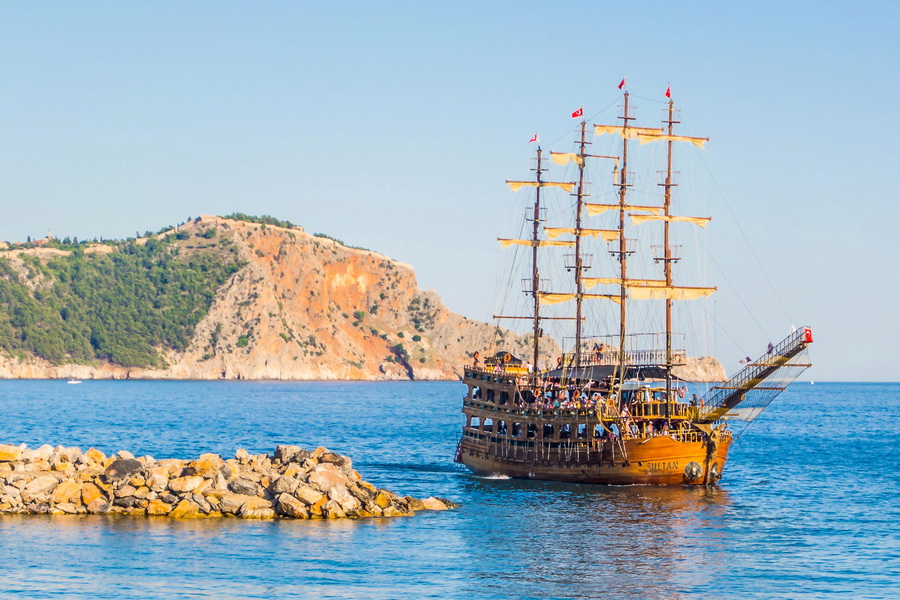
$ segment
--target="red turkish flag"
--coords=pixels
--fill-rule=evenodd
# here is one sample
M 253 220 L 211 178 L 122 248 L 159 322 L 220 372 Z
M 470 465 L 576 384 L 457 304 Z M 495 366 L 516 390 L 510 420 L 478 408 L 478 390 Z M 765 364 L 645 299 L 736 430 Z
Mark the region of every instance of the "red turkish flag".
M 667 98 L 671 98 L 671 88 L 672 87 L 668 86 L 666 92 L 665 91 L 665 95 Z
M 539 141 L 537 132 L 530 140 L 529 143 L 536 142 L 538 142 Z
M 571 117 L 574 118 L 582 117 L 583 115 L 583 107 L 580 108 L 576 110 L 577 111 L 572 112 Z
M 618 86 L 618 89 L 621 89 L 625 87 L 626 83 L 626 79 L 624 76 L 623 78 Z

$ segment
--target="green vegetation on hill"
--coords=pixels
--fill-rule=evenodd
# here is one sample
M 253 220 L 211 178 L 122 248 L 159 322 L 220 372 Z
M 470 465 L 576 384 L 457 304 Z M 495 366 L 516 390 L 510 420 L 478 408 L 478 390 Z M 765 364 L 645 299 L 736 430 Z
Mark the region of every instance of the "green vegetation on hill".
M 197 239 L 204 245 L 195 248 L 171 237 L 162 240 L 150 239 L 143 245 L 123 243 L 111 254 L 86 254 L 80 248 L 68 256 L 55 258 L 44 264 L 35 256 L 21 255 L 28 275 L 17 272 L 14 259 L 0 259 L 0 348 L 11 354 L 34 354 L 55 363 L 80 362 L 101 359 L 125 366 L 144 367 L 163 366 L 161 349 L 186 350 L 197 324 L 207 312 L 218 289 L 242 264 L 232 243 L 201 232 Z
M 253 216 L 242 213 L 234 213 L 227 215 L 225 215 L 221 218 L 275 226 L 286 228 L 292 228 L 297 226 L 293 223 L 285 220 L 280 220 L 268 215 L 257 216 Z

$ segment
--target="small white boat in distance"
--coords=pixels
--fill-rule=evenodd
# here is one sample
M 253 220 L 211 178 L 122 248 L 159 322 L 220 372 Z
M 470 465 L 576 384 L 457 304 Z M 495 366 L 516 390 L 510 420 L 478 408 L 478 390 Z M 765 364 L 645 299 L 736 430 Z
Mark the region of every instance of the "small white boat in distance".
M 81 380 L 77 380 L 73 379 L 67 381 L 67 384 L 81 384 L 82 382 Z

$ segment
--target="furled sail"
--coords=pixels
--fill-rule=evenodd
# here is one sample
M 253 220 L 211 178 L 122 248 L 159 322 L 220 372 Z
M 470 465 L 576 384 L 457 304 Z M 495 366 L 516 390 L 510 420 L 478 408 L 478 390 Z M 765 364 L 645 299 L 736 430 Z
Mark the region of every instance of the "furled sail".
M 619 235 L 618 230 L 593 229 L 587 228 L 582 228 L 580 232 L 581 237 L 589 236 L 594 238 L 601 237 L 605 241 L 609 242 L 618 239 Z M 573 228 L 551 227 L 545 227 L 544 231 L 550 239 L 554 239 L 564 234 L 568 234 L 575 235 L 576 230 Z
M 702 148 L 709 138 L 693 137 L 687 136 L 669 135 L 660 133 L 654 134 L 648 134 L 640 133 L 636 136 L 642 145 L 643 144 L 659 141 L 684 141 L 692 143 L 698 148 Z
M 630 127 L 626 128 L 620 125 L 595 125 L 595 135 L 614 134 L 618 135 L 624 139 L 639 139 L 641 135 L 650 136 L 662 135 L 663 130 L 659 128 Z
M 574 153 L 560 153 L 551 151 L 550 153 L 553 160 L 556 164 L 564 165 L 570 162 L 578 164 L 580 166 L 584 166 L 584 157 Z
M 562 293 L 538 292 L 538 296 L 541 304 L 546 305 L 558 304 L 564 302 L 570 301 L 576 298 L 578 294 L 572 293 Z M 586 294 L 582 293 L 582 298 L 591 299 L 603 298 L 617 303 L 621 303 L 621 297 L 616 294 Z
M 695 224 L 704 229 L 711 218 L 709 217 L 694 217 L 684 216 L 662 215 L 645 215 L 629 214 L 632 220 L 635 225 L 648 221 L 686 222 Z
M 605 204 L 585 203 L 584 206 L 587 210 L 590 216 L 595 216 L 609 210 L 618 210 L 623 207 L 617 204 Z M 659 214 L 663 209 L 662 207 L 631 205 L 625 205 L 624 210 L 643 210 L 655 214 Z
M 503 248 L 513 245 L 519 245 L 533 247 L 562 246 L 560 247 L 574 247 L 575 242 L 573 241 L 531 240 L 529 239 L 509 239 L 497 238 Z
M 665 286 L 652 286 L 626 285 L 629 297 L 636 300 L 653 299 L 692 300 L 711 295 L 718 288 L 712 287 L 687 287 Z
M 591 289 L 597 285 L 617 285 L 621 283 L 621 278 L 585 277 L 580 279 L 587 289 Z M 626 279 L 626 287 L 630 286 L 637 287 L 665 287 L 665 280 L 630 279 Z
M 571 193 L 576 185 L 574 182 L 547 182 L 525 181 L 515 181 L 507 180 L 506 182 L 514 192 L 526 186 L 531 187 L 559 187 L 567 192 Z

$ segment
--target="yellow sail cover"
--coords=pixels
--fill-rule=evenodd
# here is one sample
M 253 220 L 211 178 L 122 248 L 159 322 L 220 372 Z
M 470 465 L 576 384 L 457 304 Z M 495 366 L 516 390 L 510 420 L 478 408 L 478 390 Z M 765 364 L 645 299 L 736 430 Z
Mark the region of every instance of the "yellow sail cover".
M 563 165 L 572 162 L 580 166 L 584 166 L 584 158 L 578 154 L 570 153 L 560 153 L 550 151 L 551 157 L 556 164 Z
M 560 303 L 570 301 L 576 298 L 577 294 L 573 293 L 562 293 L 538 292 L 538 297 L 541 305 L 551 305 Z M 592 299 L 603 298 L 618 303 L 622 302 L 620 296 L 609 294 L 582 294 L 582 298 Z
M 636 136 L 642 145 L 643 144 L 659 141 L 684 141 L 692 143 L 698 148 L 702 148 L 709 138 L 692 137 L 686 136 L 669 135 L 660 133 L 656 134 L 648 134 L 640 133 Z
M 706 288 L 700 287 L 634 286 L 630 285 L 626 285 L 629 297 L 636 300 L 653 299 L 692 300 L 711 295 L 718 288 L 712 287 Z
M 684 216 L 662 215 L 643 215 L 629 214 L 632 220 L 635 225 L 648 221 L 686 222 L 695 224 L 704 229 L 711 218 L 709 217 L 694 217 Z
M 617 210 L 621 208 L 619 204 L 605 204 L 585 203 L 584 205 L 590 216 L 595 216 L 609 210 Z M 625 210 L 643 210 L 654 214 L 658 214 L 664 209 L 661 207 L 630 205 L 625 205 Z
M 589 290 L 598 285 L 617 285 L 621 283 L 621 278 L 588 277 L 584 277 L 581 281 Z M 661 280 L 630 279 L 626 279 L 626 287 L 630 286 L 639 287 L 665 287 L 665 281 Z
M 574 247 L 575 243 L 574 241 L 563 241 L 541 240 L 537 241 L 525 239 L 509 239 L 497 238 L 503 248 L 513 245 L 519 245 L 531 247 L 544 247 L 551 246 Z
M 620 125 L 595 125 L 595 135 L 614 134 L 618 135 L 624 139 L 639 139 L 640 136 L 653 136 L 662 135 L 663 130 L 659 128 L 630 127 L 626 128 Z
M 547 182 L 525 181 L 513 181 L 507 180 L 506 182 L 510 187 L 513 192 L 517 191 L 523 187 L 559 187 L 567 192 L 571 193 L 575 186 L 575 182 Z
M 582 227 L 580 235 L 583 237 L 589 236 L 594 238 L 601 237 L 605 241 L 609 242 L 619 238 L 619 234 L 618 230 L 591 229 Z M 564 234 L 568 234 L 575 235 L 575 228 L 545 227 L 544 231 L 550 239 L 554 239 Z

